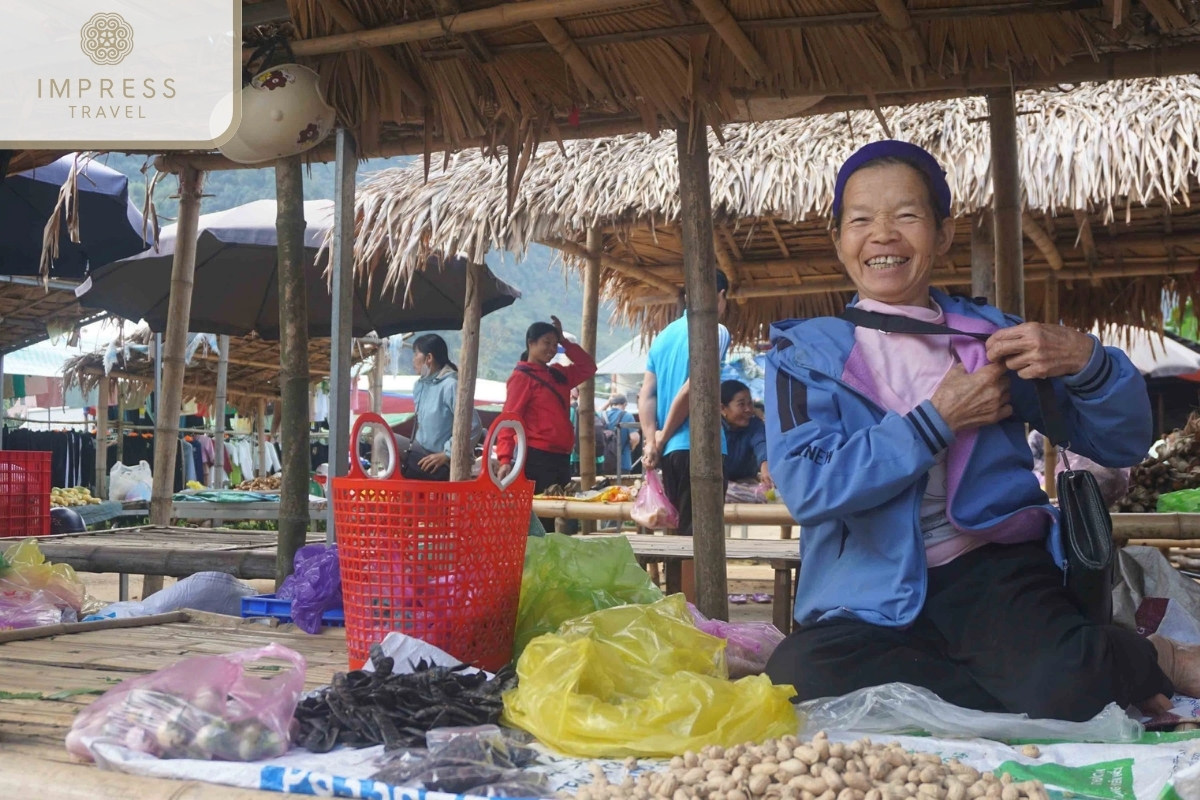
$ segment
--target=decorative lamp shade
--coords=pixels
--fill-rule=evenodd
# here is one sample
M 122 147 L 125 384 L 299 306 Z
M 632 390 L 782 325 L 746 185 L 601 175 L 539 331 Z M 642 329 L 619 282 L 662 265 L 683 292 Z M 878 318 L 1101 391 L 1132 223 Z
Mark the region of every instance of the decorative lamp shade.
M 296 64 L 283 64 L 260 72 L 242 90 L 242 121 L 233 138 L 219 149 L 225 156 L 238 163 L 251 164 L 261 163 L 305 152 L 320 143 L 334 128 L 336 111 L 324 101 L 319 88 L 319 76 L 312 69 Z

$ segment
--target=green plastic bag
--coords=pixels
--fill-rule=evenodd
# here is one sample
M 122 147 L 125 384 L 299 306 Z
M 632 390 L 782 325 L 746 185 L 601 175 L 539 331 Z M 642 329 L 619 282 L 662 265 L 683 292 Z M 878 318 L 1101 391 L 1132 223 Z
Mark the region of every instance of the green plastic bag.
M 667 757 L 713 745 L 728 746 L 798 733 L 800 719 L 790 699 L 796 694 L 792 686 L 774 686 L 765 674 L 728 681 L 725 641 L 697 630 L 682 594 L 648 605 L 628 605 L 604 610 L 565 623 L 556 634 L 542 636 L 531 642 L 517 663 L 518 687 L 504 694 L 504 721 L 534 734 L 544 744 L 573 756 L 592 758 Z
M 1200 489 L 1188 489 L 1162 494 L 1158 498 L 1156 510 L 1161 513 L 1177 512 L 1182 513 L 1191 513 L 1200 512 Z
M 584 616 L 595 611 L 625 604 L 646 604 L 661 600 L 663 595 L 637 561 L 629 541 L 624 536 L 577 539 L 556 533 L 548 533 L 543 537 L 530 537 L 527 542 L 515 641 L 515 656 L 519 657 L 531 640 L 540 635 L 556 632 L 564 622 Z

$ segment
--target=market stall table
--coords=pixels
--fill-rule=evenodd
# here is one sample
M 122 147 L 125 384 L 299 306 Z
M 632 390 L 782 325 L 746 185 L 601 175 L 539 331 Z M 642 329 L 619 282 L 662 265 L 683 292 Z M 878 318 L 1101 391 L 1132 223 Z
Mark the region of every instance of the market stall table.
M 63 742 L 76 713 L 120 680 L 155 671 L 192 656 L 223 654 L 276 642 L 302 654 L 307 660 L 306 687 L 310 689 L 330 682 L 334 673 L 346 670 L 347 660 L 343 628 L 330 628 L 315 636 L 288 628 L 212 615 L 193 614 L 188 621 L 131 628 L 110 628 L 0 644 L 0 780 L 0 798 L 47 797 L 104 799 L 136 797 L 152 800 L 181 797 L 218 800 L 280 797 L 276 794 L 219 786 L 152 779 L 99 770 L 72 760 Z
M 172 518 L 176 520 L 210 520 L 220 522 L 243 521 L 278 521 L 280 508 L 279 501 L 263 501 L 228 503 L 206 502 L 183 502 L 175 501 L 172 506 Z M 147 516 L 149 512 L 149 502 L 139 501 L 135 503 L 125 503 L 125 509 L 121 515 L 126 517 Z M 323 499 L 312 499 L 309 504 L 310 519 L 324 518 L 329 502 Z
M 49 561 L 68 564 L 78 571 L 96 573 L 118 573 L 122 575 L 120 600 L 127 599 L 126 574 L 165 576 L 180 578 L 204 571 L 226 572 L 242 580 L 275 578 L 277 533 L 272 531 L 246 531 L 216 528 L 212 529 L 142 526 L 84 533 L 42 537 L 38 539 L 39 548 Z M 324 542 L 324 534 L 312 532 L 308 537 L 309 543 Z

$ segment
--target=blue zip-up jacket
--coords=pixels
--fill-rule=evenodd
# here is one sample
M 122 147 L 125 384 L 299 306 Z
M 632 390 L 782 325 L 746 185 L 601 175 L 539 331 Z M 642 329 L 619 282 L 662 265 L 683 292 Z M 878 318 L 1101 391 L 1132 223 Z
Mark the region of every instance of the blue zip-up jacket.
M 444 367 L 436 374 L 420 378 L 413 386 L 413 397 L 416 414 L 416 442 L 432 453 L 443 452 L 447 457 L 451 456 L 453 423 L 457 396 L 458 372 L 448 367 Z M 477 444 L 482 435 L 481 421 L 477 412 L 473 412 L 471 432 L 472 447 Z
M 756 416 L 752 416 L 747 427 L 737 428 L 731 426 L 722 419 L 722 426 L 725 433 L 728 452 L 724 460 L 724 476 L 727 481 L 734 481 L 757 477 L 759 473 L 762 462 L 767 460 L 766 435 L 765 423 Z
M 957 529 L 992 541 L 1011 542 L 1044 538 L 1053 557 L 1066 568 L 1056 512 L 1032 473 L 1032 457 L 1025 439 L 1024 423 L 1044 429 L 1033 384 L 1010 373 L 1013 416 L 999 424 L 963 431 L 956 437 L 927 399 L 904 416 L 883 408 L 875 397 L 872 379 L 856 349 L 853 325 L 837 317 L 783 321 L 771 327 L 772 351 L 768 354 L 765 397 L 769 467 L 777 488 L 802 530 L 800 542 L 802 565 L 793 617 L 802 624 L 839 617 L 855 618 L 884 627 L 904 627 L 913 623 L 925 602 L 927 565 L 918 516 L 928 472 L 940 451 L 947 449 L 948 516 Z M 1105 466 L 1122 467 L 1140 463 L 1152 443 L 1151 410 L 1143 378 L 1123 352 L 1097 344 L 1090 362 L 1080 373 L 1054 380 L 1057 398 L 1070 432 L 1071 449 Z M 992 307 L 930 290 L 952 329 L 985 333 L 1022 322 Z M 951 344 L 969 373 L 986 363 L 985 345 L 967 337 L 952 337 Z

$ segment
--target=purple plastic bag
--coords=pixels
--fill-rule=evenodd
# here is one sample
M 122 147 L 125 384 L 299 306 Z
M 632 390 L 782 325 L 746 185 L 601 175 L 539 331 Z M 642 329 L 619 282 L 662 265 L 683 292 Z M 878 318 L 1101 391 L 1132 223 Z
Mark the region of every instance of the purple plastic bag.
M 297 551 L 294 562 L 294 573 L 286 578 L 277 592 L 277 598 L 292 600 L 292 618 L 295 625 L 306 633 L 315 634 L 320 631 L 324 612 L 342 608 L 342 593 L 339 560 L 336 545 L 313 544 L 303 547 Z
M 769 658 L 785 637 L 773 624 L 764 622 L 728 622 L 707 619 L 696 607 L 689 603 L 688 607 L 699 630 L 727 641 L 726 658 L 731 679 L 760 674 L 764 671 Z

